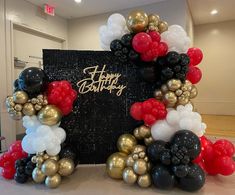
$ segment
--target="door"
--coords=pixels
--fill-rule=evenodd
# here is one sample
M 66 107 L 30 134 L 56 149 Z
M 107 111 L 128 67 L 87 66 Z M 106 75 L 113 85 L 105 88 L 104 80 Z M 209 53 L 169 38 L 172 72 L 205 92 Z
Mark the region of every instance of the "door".
M 38 67 L 43 68 L 42 57 L 42 49 L 62 49 L 63 45 L 63 41 L 59 39 L 40 33 L 33 30 L 27 29 L 23 27 L 17 25 L 13 25 L 13 42 L 14 64 L 14 79 L 18 78 L 20 72 L 29 67 Z M 22 121 L 17 121 L 16 124 L 16 135 L 17 139 L 21 139 L 24 134 L 25 131 L 22 126 Z M 14 81 L 13 79 L 12 84 Z

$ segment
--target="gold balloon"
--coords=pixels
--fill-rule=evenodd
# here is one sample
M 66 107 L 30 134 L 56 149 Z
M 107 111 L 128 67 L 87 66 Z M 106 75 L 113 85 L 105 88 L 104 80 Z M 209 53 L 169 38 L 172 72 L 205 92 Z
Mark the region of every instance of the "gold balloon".
M 175 91 L 175 95 L 177 96 L 181 96 L 183 92 L 181 89 L 179 89 Z
M 35 162 L 39 164 L 41 164 L 45 161 L 44 160 L 42 156 L 36 156 L 36 158 Z
M 137 143 L 137 141 L 135 137 L 133 135 L 129 134 L 125 134 L 121 135 L 118 139 L 117 143 L 117 147 L 120 152 L 125 152 L 123 153 L 129 154 L 131 153 L 134 147 Z
M 164 93 L 168 92 L 168 89 L 167 84 L 166 86 L 165 84 L 161 86 L 161 91 Z
M 23 108 L 21 104 L 16 104 L 14 108 L 14 109 L 18 112 L 22 111 Z
M 146 173 L 148 168 L 148 165 L 146 161 L 142 159 L 139 159 L 135 161 L 133 167 L 135 173 L 139 175 L 142 175 Z
M 32 103 L 25 103 L 23 107 L 23 110 L 22 111 L 24 115 L 30 116 L 35 115 L 36 111 Z
M 13 94 L 13 99 L 15 103 L 24 104 L 28 101 L 28 96 L 26 92 L 22 91 L 18 91 Z
M 146 151 L 146 147 L 142 145 L 137 145 L 133 147 L 132 153 L 133 153 L 136 154 L 134 153 L 145 152 Z
M 167 84 L 168 89 L 172 91 L 175 91 L 180 88 L 182 84 L 180 80 L 178 79 L 172 79 L 168 81 Z
M 171 105 L 176 103 L 177 101 L 177 97 L 174 92 L 168 91 L 164 96 L 164 101 L 167 105 L 170 104 L 171 104 Z
M 137 182 L 140 187 L 145 188 L 149 187 L 151 184 L 151 178 L 149 174 L 145 174 L 140 176 L 139 175 Z
M 184 97 L 180 96 L 178 99 L 177 105 L 185 105 L 189 102 L 189 98 Z
M 136 137 L 134 138 L 141 140 L 139 139 L 143 139 L 142 138 L 139 133 L 139 128 L 135 128 L 133 132 L 133 135 Z
M 143 125 L 139 127 L 139 135 L 143 138 L 150 137 L 151 135 L 151 129 L 148 127 L 144 125 Z
M 132 167 L 128 167 L 124 169 L 123 174 L 123 179 L 126 183 L 130 184 L 134 184 L 137 180 L 137 176 L 133 170 Z
M 61 176 L 58 174 L 56 174 L 52 176 L 47 176 L 45 181 L 45 185 L 50 188 L 54 188 L 58 187 L 61 183 Z
M 48 154 L 44 154 L 43 157 L 44 161 L 45 160 L 49 159 L 50 156 Z
M 158 26 L 153 23 L 149 23 L 148 28 L 149 31 L 157 31 L 158 32 L 159 31 Z
M 55 160 L 49 159 L 45 161 L 42 165 L 41 169 L 43 173 L 47 176 L 51 176 L 57 173 L 57 172 L 59 168 L 58 164 Z
M 12 96 L 8 96 L 5 101 L 5 103 L 7 108 L 14 107 L 15 105 L 14 101 Z
M 188 80 L 186 80 L 185 83 L 182 84 L 181 89 L 181 90 L 185 92 L 186 91 L 191 91 L 192 89 L 192 83 Z
M 113 154 L 107 159 L 106 166 L 106 170 L 108 175 L 112 178 L 116 179 L 120 179 L 122 178 L 122 174 L 125 167 L 126 162 L 125 164 L 127 154 L 119 152 Z
M 153 139 L 151 135 L 149 138 L 145 138 L 144 141 L 145 145 L 147 145 L 147 146 L 151 144 L 151 142 L 152 144 L 154 140 Z
M 130 31 L 136 33 L 140 32 L 145 31 L 148 25 L 148 16 L 145 12 L 137 10 L 136 11 L 132 11 L 128 16 L 127 21 L 127 26 Z
M 134 160 L 132 155 L 129 155 L 126 159 L 126 166 L 128 166 L 132 167 L 134 163 Z
M 161 90 L 155 90 L 154 95 L 154 96 L 157 100 L 161 100 L 163 95 Z
M 189 91 L 185 91 L 185 93 L 184 91 L 182 95 L 187 98 L 191 97 L 190 96 L 190 92 Z
M 37 163 L 36 160 L 37 160 L 37 156 L 33 156 L 31 159 L 31 162 L 35 164 Z
M 34 169 L 32 173 L 32 176 L 33 180 L 37 183 L 42 183 L 45 179 L 46 175 L 38 168 L 37 167 L 35 168 Z
M 75 166 L 73 160 L 68 158 L 63 158 L 58 161 L 59 168 L 58 173 L 62 176 L 68 176 L 72 174 L 74 170 Z
M 198 94 L 198 92 L 196 86 L 193 85 L 191 90 L 190 93 L 190 98 L 195 98 Z
M 21 112 L 13 112 L 15 113 L 10 114 L 11 118 L 15 120 L 20 120 L 23 116 Z
M 155 23 L 153 24 L 158 25 L 160 20 L 160 19 L 159 15 L 155 14 L 151 14 L 149 15 L 148 16 L 148 22 L 151 23 Z
M 62 113 L 61 112 L 56 106 L 52 105 L 48 105 L 46 106 L 39 111 L 38 116 L 39 121 L 43 124 L 51 126 L 56 124 L 60 121 L 62 117 Z
M 160 34 L 161 33 L 162 33 L 168 30 L 168 23 L 164 21 L 160 21 L 158 26 Z
M 61 158 L 58 157 L 60 156 L 58 155 L 54 156 L 49 156 L 49 158 L 54 160 L 57 161 Z

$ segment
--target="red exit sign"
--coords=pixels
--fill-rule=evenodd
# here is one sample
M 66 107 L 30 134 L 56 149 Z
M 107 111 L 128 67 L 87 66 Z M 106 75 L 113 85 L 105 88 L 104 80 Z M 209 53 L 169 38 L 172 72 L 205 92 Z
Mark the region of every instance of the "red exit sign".
M 44 12 L 49 15 L 54 16 L 55 14 L 55 7 L 52 6 L 48 4 L 45 4 L 44 7 Z

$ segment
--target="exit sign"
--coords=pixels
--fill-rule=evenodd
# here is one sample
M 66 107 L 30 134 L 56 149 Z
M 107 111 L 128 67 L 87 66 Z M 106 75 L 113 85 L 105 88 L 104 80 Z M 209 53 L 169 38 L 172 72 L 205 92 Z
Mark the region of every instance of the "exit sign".
M 54 16 L 55 14 L 55 7 L 52 6 L 48 4 L 45 4 L 44 7 L 44 12 L 49 15 Z

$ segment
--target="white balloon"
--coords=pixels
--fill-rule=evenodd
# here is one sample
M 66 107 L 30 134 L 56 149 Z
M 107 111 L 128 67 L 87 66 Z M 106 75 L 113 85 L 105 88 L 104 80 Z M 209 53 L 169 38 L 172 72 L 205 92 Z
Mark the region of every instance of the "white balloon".
M 124 16 L 118 13 L 114 13 L 116 14 L 113 14 L 108 18 L 107 25 L 110 26 L 113 24 L 116 24 L 123 27 L 124 26 L 126 25 L 126 20 Z
M 187 130 L 191 130 L 192 128 L 192 120 L 189 118 L 182 118 L 179 122 L 180 129 Z
M 172 110 L 170 111 L 169 111 L 166 118 L 167 122 L 171 125 L 177 125 L 179 122 L 179 117 L 180 119 L 179 114 L 176 110 Z
M 34 151 L 41 152 L 45 151 L 46 147 L 46 144 L 45 144 L 43 139 L 39 138 L 37 138 L 33 140 L 32 146 Z
M 51 156 L 55 156 L 56 155 L 60 152 L 61 148 L 60 144 L 59 146 L 58 144 L 56 147 L 49 149 L 46 150 L 47 154 Z
M 30 134 L 25 136 L 24 137 L 21 144 L 24 151 L 30 154 L 35 154 L 36 152 L 37 151 L 33 150 L 32 143 L 33 136 L 34 135 Z

